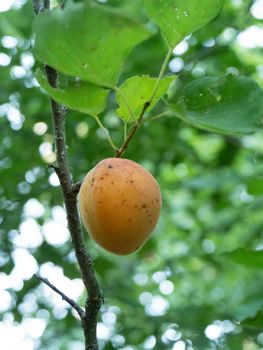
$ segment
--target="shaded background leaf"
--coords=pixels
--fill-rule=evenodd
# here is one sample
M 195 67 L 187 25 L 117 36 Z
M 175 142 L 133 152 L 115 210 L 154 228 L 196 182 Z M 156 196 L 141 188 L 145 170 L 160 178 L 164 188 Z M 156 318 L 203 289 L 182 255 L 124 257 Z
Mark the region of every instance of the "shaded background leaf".
M 176 116 L 193 125 L 210 131 L 219 132 L 225 134 L 247 134 L 262 128 L 263 108 L 263 91 L 253 80 L 246 77 L 241 77 L 230 75 L 218 78 L 212 77 L 207 77 L 195 80 L 186 86 L 178 99 L 174 101 L 171 99 L 170 101 L 172 109 L 176 112 Z
M 238 249 L 228 253 L 226 253 L 226 257 L 237 263 L 242 265 L 248 268 L 257 269 L 263 269 L 263 251 L 254 251 L 243 248 Z

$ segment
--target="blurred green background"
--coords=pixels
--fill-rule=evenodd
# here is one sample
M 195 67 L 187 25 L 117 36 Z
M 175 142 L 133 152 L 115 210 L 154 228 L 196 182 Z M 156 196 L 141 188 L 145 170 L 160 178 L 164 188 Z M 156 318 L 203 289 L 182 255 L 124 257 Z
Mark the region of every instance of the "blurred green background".
M 148 349 L 189 350 L 221 349 L 226 350 L 250 350 L 263 349 L 263 274 L 258 264 L 245 258 L 242 265 L 234 262 L 223 253 L 244 247 L 259 251 L 263 249 L 263 131 L 243 137 L 227 137 L 193 129 L 172 116 L 143 125 L 124 156 L 148 168 L 159 181 L 163 198 L 163 207 L 159 223 L 152 237 L 138 253 L 125 257 L 114 256 L 102 250 L 86 236 L 87 247 L 93 258 L 97 275 L 105 300 L 99 319 L 98 334 L 101 349 L 138 350 Z M 52 350 L 83 350 L 82 330 L 76 315 L 61 298 L 31 276 L 38 271 L 68 295 L 82 303 L 86 299 L 66 225 L 62 199 L 56 176 L 48 166 L 55 158 L 53 147 L 52 127 L 48 97 L 39 89 L 34 73 L 37 65 L 32 54 L 33 39 L 31 26 L 33 15 L 31 0 L 2 0 L 0 4 L 0 204 L 0 337 L 3 350 L 47 349 Z M 169 67 L 182 84 L 205 75 L 217 76 L 232 73 L 250 76 L 263 88 L 263 0 L 226 0 L 222 13 L 210 24 L 185 40 L 175 48 Z M 78 181 L 101 159 L 113 155 L 102 131 L 91 117 L 70 111 L 66 123 L 69 161 L 74 180 Z M 156 35 L 135 49 L 130 56 L 120 80 L 136 74 L 157 75 L 166 50 L 163 39 Z M 122 142 L 122 123 L 114 113 L 115 106 L 111 95 L 108 108 L 101 118 L 117 144 Z M 142 0 L 107 0 L 108 5 L 117 6 L 146 20 Z

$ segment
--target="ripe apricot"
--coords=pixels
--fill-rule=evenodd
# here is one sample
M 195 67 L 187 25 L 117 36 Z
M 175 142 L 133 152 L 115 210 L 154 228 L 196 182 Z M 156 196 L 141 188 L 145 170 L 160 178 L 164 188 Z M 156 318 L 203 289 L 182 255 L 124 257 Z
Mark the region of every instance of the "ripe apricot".
M 79 194 L 79 204 L 82 220 L 86 229 L 94 240 L 105 249 L 113 253 L 121 255 L 127 255 L 137 250 L 148 239 L 156 224 L 160 213 L 161 205 L 161 196 L 159 187 L 157 182 L 151 174 L 140 165 L 128 159 L 112 158 L 107 158 L 98 163 L 86 176 L 81 186 Z

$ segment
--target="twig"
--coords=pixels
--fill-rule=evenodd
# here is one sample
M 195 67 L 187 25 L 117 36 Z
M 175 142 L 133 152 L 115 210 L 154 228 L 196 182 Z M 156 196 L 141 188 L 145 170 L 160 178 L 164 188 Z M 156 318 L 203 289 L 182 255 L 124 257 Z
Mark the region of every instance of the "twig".
M 37 274 L 34 274 L 34 277 L 40 280 L 48 286 L 54 291 L 61 296 L 63 300 L 64 300 L 74 308 L 80 317 L 82 319 L 85 315 L 85 311 L 72 299 L 68 297 L 56 287 L 50 282 L 49 281 L 48 279 L 44 278 Z
M 41 0 L 34 0 L 33 5 L 33 9 L 35 14 L 39 14 L 39 11 L 40 13 L 43 9 L 42 2 Z
M 80 181 L 74 184 L 72 184 L 72 191 L 76 193 L 77 195 L 79 192 L 80 188 L 82 184 L 82 181 Z
M 168 51 L 163 63 L 157 80 L 151 97 L 149 101 L 145 102 L 137 122 L 134 125 L 128 134 L 121 147 L 115 153 L 115 157 L 118 158 L 122 156 L 127 149 L 129 144 L 137 131 L 141 125 L 142 124 L 144 115 L 147 110 L 152 103 L 155 97 L 159 87 L 161 79 L 163 78 L 165 71 L 167 67 L 173 50 L 171 47 Z
M 65 129 L 65 116 L 67 111 L 58 103 L 51 99 L 51 105 L 54 137 L 55 143 L 57 161 L 56 167 L 64 199 L 66 209 L 68 225 L 72 240 L 73 246 L 80 269 L 83 282 L 88 295 L 85 307 L 85 317 L 82 318 L 81 323 L 84 331 L 85 339 L 85 350 L 99 350 L 96 332 L 97 324 L 97 316 L 102 303 L 102 295 L 94 272 L 92 259 L 86 250 L 84 240 L 81 229 L 80 219 L 77 204 L 77 195 L 76 186 L 72 182 L 69 169 L 68 162 Z M 45 69 L 48 81 L 53 88 L 57 88 L 57 83 L 58 77 L 57 72 L 52 68 L 46 65 Z M 49 0 L 45 0 L 44 4 L 47 11 L 49 8 Z
M 116 151 L 115 156 L 117 158 L 121 157 L 128 147 L 129 144 L 134 135 L 137 131 L 141 123 L 143 117 L 150 104 L 150 102 L 146 102 L 144 105 L 138 120 L 138 123 L 135 124 L 127 136 L 126 139 L 121 147 L 121 148 Z

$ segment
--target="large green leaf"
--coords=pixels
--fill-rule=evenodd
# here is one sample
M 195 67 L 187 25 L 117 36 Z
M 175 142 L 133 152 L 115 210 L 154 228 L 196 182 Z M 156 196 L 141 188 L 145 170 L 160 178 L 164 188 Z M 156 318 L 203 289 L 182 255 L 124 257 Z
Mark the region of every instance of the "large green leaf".
M 83 81 L 69 81 L 64 89 L 60 88 L 55 89 L 49 84 L 43 72 L 39 68 L 36 73 L 36 77 L 41 87 L 57 102 L 65 105 L 71 109 L 77 110 L 77 111 L 92 115 L 96 115 L 103 111 L 106 107 L 107 97 L 110 91 L 96 85 Z
M 243 248 L 240 248 L 226 254 L 224 255 L 233 261 L 248 268 L 257 269 L 263 269 L 263 251 L 254 251 Z
M 250 133 L 261 127 L 261 120 L 263 116 L 263 93 L 260 87 L 250 78 L 229 75 L 220 78 L 212 77 L 207 77 L 195 80 L 185 87 L 179 97 L 175 100 L 171 98 L 171 107 L 175 112 L 177 117 L 197 127 L 211 131 L 227 134 L 245 134 Z
M 149 0 L 145 0 L 146 7 L 149 15 L 158 25 L 169 44 L 172 47 L 176 45 L 187 35 L 194 32 L 202 27 L 212 20 L 220 11 L 224 0 Z
M 35 20 L 33 25 L 35 34 L 35 52 L 38 59 L 65 74 L 78 77 L 96 84 L 101 85 L 110 86 L 115 85 L 120 74 L 124 63 L 129 53 L 136 45 L 150 36 L 151 34 L 144 26 L 125 16 L 119 11 L 106 6 L 97 5 L 93 5 L 86 3 L 78 3 L 76 4 L 69 2 L 63 10 L 56 8 L 50 12 L 41 13 Z
M 157 81 L 157 78 L 146 76 L 135 76 L 128 79 L 121 85 L 117 91 L 116 96 L 116 100 L 120 107 L 117 111 L 117 114 L 124 120 L 128 122 L 132 122 L 139 118 L 141 112 L 145 104 L 146 103 L 151 100 Z M 166 93 L 169 86 L 174 79 L 173 75 L 163 78 L 160 82 L 153 100 L 147 111 L 154 107 L 156 104 L 163 96 Z

